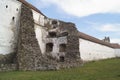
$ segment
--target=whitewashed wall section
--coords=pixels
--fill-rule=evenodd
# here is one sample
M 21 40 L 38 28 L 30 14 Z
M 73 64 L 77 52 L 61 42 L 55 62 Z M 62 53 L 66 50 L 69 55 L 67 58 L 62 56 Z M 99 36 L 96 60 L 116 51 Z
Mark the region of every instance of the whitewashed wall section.
M 81 39 L 79 39 L 79 49 L 81 58 L 85 61 L 90 61 L 104 59 L 116 57 L 115 53 L 113 48 L 108 47 L 104 45 L 98 44 L 87 40 Z
M 120 57 L 120 49 L 115 49 L 115 53 L 116 57 Z
M 32 9 L 33 14 L 34 22 L 42 26 L 44 26 L 44 16 L 41 14 L 33 10 Z
M 15 0 L 0 0 L 0 11 L 1 9 L 0 16 L 0 54 L 6 54 L 14 52 L 15 49 L 14 48 L 16 47 L 18 32 L 19 23 L 19 19 L 21 8 L 21 3 L 19 1 Z
M 46 38 L 45 43 L 53 43 L 53 48 L 52 52 L 49 53 L 51 53 L 53 57 L 55 57 L 59 59 L 60 54 L 61 55 L 65 55 L 64 51 L 63 53 L 59 51 L 60 47 L 60 44 L 67 44 L 67 37 L 60 37 L 58 38 Z M 58 57 L 58 55 L 59 55 L 59 56 Z
M 47 34 L 48 34 L 44 28 L 43 30 L 43 27 L 35 24 L 35 29 L 36 37 L 38 41 L 40 49 L 43 55 L 45 52 L 45 46 L 46 48 L 45 43 L 44 39 L 45 39 Z
M 43 28 L 43 27 L 45 23 L 44 22 L 45 20 L 43 15 L 33 10 L 32 9 L 33 14 L 33 18 L 35 23 L 34 25 L 35 29 L 36 37 L 38 41 L 39 46 L 42 54 L 46 53 L 45 52 L 45 45 L 44 38 L 45 38 L 47 34 L 47 30 L 46 32 L 45 28 Z

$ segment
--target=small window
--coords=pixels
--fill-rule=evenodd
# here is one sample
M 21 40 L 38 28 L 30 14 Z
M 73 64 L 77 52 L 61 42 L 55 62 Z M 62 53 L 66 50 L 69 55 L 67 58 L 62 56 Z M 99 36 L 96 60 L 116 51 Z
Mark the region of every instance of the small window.
M 46 46 L 46 52 L 52 52 L 53 48 L 53 43 L 47 43 Z
M 8 8 L 8 5 L 6 5 L 6 8 Z
M 64 56 L 60 56 L 60 58 L 59 56 L 60 62 L 64 62 L 65 60 Z
M 66 52 L 66 44 L 60 44 L 59 48 L 60 46 L 59 51 L 60 52 Z
M 57 37 L 56 32 L 49 32 L 49 36 L 52 37 L 56 37 L 56 35 Z
M 16 11 L 20 10 L 18 9 L 17 7 Z
M 12 18 L 13 22 L 15 19 L 14 15 Z

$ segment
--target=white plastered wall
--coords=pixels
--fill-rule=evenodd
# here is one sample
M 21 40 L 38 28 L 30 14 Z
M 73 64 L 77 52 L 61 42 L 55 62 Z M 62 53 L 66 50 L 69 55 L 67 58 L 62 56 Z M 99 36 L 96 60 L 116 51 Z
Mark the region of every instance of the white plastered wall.
M 19 19 L 21 7 L 21 3 L 19 1 L 15 0 L 0 0 L 0 11 L 1 9 L 0 14 L 0 54 L 6 54 L 14 52 L 15 49 L 14 48 L 16 47 L 18 32 L 19 23 Z
M 43 28 L 44 24 L 45 24 L 44 21 L 44 19 L 45 21 L 44 16 L 37 12 L 33 10 L 32 9 L 34 22 L 35 24 L 34 25 L 35 29 L 36 37 L 38 41 L 39 46 L 42 54 L 46 53 L 45 52 L 45 47 L 44 38 L 45 38 L 47 34 L 47 30 L 46 32 L 45 28 Z
M 79 47 L 80 55 L 83 61 L 90 61 L 104 59 L 116 57 L 115 52 L 114 54 L 114 49 L 107 46 L 96 43 L 86 40 L 80 38 L 79 41 Z
M 33 18 L 35 23 L 38 24 L 42 26 L 44 26 L 45 22 L 44 16 L 41 14 L 33 10 L 32 9 L 33 14 Z
M 46 33 L 45 29 L 41 28 L 43 27 L 35 24 L 35 29 L 36 37 L 38 41 L 41 52 L 43 55 L 45 52 L 45 44 L 44 40 L 46 35 L 47 35 L 47 31 Z
M 115 53 L 116 57 L 120 57 L 120 49 L 115 49 Z

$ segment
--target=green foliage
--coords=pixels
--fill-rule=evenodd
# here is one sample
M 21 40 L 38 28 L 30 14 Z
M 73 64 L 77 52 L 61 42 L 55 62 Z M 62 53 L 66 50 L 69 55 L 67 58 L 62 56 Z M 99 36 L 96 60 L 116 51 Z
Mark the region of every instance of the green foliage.
M 69 69 L 65 69 L 57 71 L 37 71 L 35 72 L 31 71 L 33 72 L 29 71 L 25 72 L 21 71 L 5 72 L 0 72 L 0 80 L 120 80 L 120 60 L 119 58 L 117 59 L 110 59 L 106 60 L 98 61 L 93 62 L 85 63 L 82 67 Z

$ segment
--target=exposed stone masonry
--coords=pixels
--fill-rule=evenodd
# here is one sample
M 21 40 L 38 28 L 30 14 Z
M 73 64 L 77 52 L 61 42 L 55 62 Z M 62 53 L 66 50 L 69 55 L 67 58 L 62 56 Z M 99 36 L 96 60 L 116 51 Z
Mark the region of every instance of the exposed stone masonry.
M 34 28 L 34 22 L 32 13 L 31 9 L 27 8 L 26 6 L 22 5 L 21 11 L 20 24 L 19 38 L 18 53 L 18 65 L 20 70 L 35 70 L 35 59 L 39 56 L 41 56 L 41 51 L 40 51 L 38 43 L 35 35 Z
M 16 69 L 17 65 L 15 64 L 0 64 L 0 71 L 10 71 L 17 70 L 17 67 Z
M 66 48 L 65 52 L 62 53 L 66 54 L 58 57 L 60 58 L 56 60 L 58 64 L 59 68 L 67 68 L 71 67 L 80 66 L 81 63 L 82 65 L 79 51 L 79 41 L 78 32 L 75 26 L 75 24 L 69 22 L 57 21 L 56 19 L 56 23 L 55 20 L 53 20 L 51 21 L 55 23 L 53 24 L 50 25 L 49 23 L 44 26 L 48 28 L 48 32 L 52 33 L 50 35 L 52 36 L 48 36 L 48 39 L 51 38 L 49 39 L 54 38 L 52 39 L 57 38 L 59 39 L 61 37 L 67 37 L 67 43 L 63 43 L 67 46 L 64 48 Z M 61 54 L 60 52 L 59 54 Z
M 119 56 L 120 50 L 120 45 L 118 44 L 114 44 L 110 43 L 110 41 L 109 37 L 105 38 L 105 40 L 103 41 L 83 33 L 78 31 L 74 23 L 68 22 L 64 22 L 59 20 L 53 19 L 47 17 L 43 14 L 36 8 L 24 0 L 19 0 L 15 1 L 11 0 L 13 2 L 17 2 L 13 4 L 18 4 L 19 4 L 19 8 L 16 8 L 17 12 L 19 11 L 20 16 L 19 15 L 13 16 L 11 13 L 15 13 L 11 11 L 14 7 L 15 9 L 18 5 L 15 7 L 12 5 L 8 5 L 10 6 L 8 10 L 11 9 L 10 14 L 12 15 L 11 20 L 6 20 L 5 19 L 7 19 L 9 15 L 5 16 L 5 17 L 4 22 L 4 26 L 2 25 L 3 29 L 6 25 L 5 21 L 7 21 L 11 23 L 10 21 L 14 21 L 14 26 L 9 27 L 8 28 L 9 24 L 7 24 L 6 32 L 12 28 L 12 31 L 14 31 L 14 35 L 13 39 L 10 35 L 11 39 L 5 39 L 8 41 L 12 39 L 13 42 L 9 44 L 16 44 L 12 46 L 16 50 L 12 50 L 13 53 L 9 52 L 9 50 L 11 46 L 5 46 L 5 51 L 7 53 L 11 53 L 4 55 L 0 55 L 0 71 L 4 71 L 21 70 L 25 71 L 30 70 L 30 71 L 47 70 L 57 70 L 63 68 L 69 68 L 74 67 L 81 66 L 82 62 L 81 57 L 84 61 L 84 58 L 89 60 L 89 58 L 95 60 L 95 58 L 98 59 L 110 58 L 114 57 Z M 20 18 L 20 20 L 16 21 L 18 16 Z M 108 51 L 109 55 L 105 55 Z M 1 1 L 1 3 L 6 5 L 6 4 Z M 94 44 L 94 47 L 89 47 Z M 4 45 L 6 45 L 6 41 L 5 41 Z M 86 46 L 88 50 L 87 52 L 86 50 Z M 8 38 L 9 35 L 8 36 L 4 36 Z M 96 48 L 100 48 L 101 49 L 96 49 Z M 3 47 L 3 45 L 0 46 Z M 5 12 L 6 13 L 7 9 Z M 3 41 L 4 43 L 4 38 Z M 104 46 L 103 48 L 101 47 Z
M 37 41 L 34 29 L 34 22 L 32 13 L 31 9 L 27 8 L 26 6 L 22 5 L 21 13 L 20 26 L 19 38 L 18 53 L 18 66 L 19 70 L 43 70 L 52 69 L 56 69 L 56 63 L 52 58 L 48 56 L 42 55 L 38 44 L 38 41 Z
M 9 53 L 11 54 L 1 55 L 0 56 L 0 71 L 10 71 L 17 70 L 16 59 L 16 53 Z
M 46 49 L 46 51 L 49 51 L 44 54 L 41 53 L 40 47 L 38 43 L 38 41 L 36 37 L 35 30 L 35 24 L 34 22 L 32 10 L 23 4 L 21 7 L 20 23 L 19 32 L 18 47 L 16 48 L 17 50 L 17 52 L 13 54 L 9 54 L 9 56 L 7 57 L 5 57 L 1 60 L 0 61 L 2 62 L 0 66 L 0 71 L 4 71 L 18 70 L 25 70 L 23 71 L 30 70 L 34 71 L 39 70 L 56 70 L 62 68 L 68 68 L 73 67 L 80 66 L 81 62 L 79 50 L 79 41 L 78 32 L 75 26 L 76 25 L 72 23 L 54 20 L 47 18 L 49 19 L 48 23 L 43 26 L 43 29 L 47 29 L 48 34 L 46 38 L 48 41 L 51 40 L 58 39 L 59 42 L 59 40 L 66 41 L 61 39 L 63 39 L 67 38 L 67 43 L 62 43 L 62 47 L 60 52 L 59 50 L 59 53 L 54 53 L 56 54 L 60 54 L 59 57 L 59 58 L 54 57 L 51 53 L 54 43 L 52 45 L 48 45 L 48 48 L 50 48 L 50 49 Z M 61 54 L 65 54 L 63 55 L 61 57 Z M 49 22 L 52 21 L 51 23 Z M 3 63 L 5 64 L 2 64 Z

